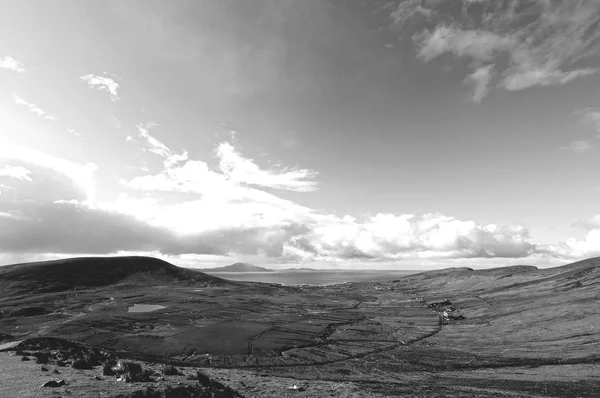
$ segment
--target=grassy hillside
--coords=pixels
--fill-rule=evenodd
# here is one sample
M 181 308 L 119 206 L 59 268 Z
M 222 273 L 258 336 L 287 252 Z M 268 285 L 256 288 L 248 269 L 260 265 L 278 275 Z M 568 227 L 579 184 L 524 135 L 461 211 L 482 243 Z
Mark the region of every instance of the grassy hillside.
M 149 282 L 171 282 L 175 281 L 186 282 L 200 282 L 225 283 L 222 279 L 197 271 L 181 268 L 159 259 L 139 256 L 130 256 L 128 257 L 83 257 L 58 260 L 17 264 L 0 267 L 0 284 L 13 289 L 43 292 L 62 291 L 73 289 L 79 287 L 91 287 L 104 286 L 124 281 L 133 282 L 137 280 Z

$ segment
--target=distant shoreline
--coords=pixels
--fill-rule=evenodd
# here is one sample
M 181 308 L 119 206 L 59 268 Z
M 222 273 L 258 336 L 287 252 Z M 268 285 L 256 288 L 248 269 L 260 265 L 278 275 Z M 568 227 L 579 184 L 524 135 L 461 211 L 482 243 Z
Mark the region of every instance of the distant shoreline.
M 323 286 L 355 282 L 380 282 L 398 279 L 402 277 L 421 272 L 422 271 L 376 270 L 337 270 L 333 271 L 329 270 L 279 270 L 271 272 L 206 272 L 211 275 L 234 281 L 257 282 L 281 284 L 287 286 L 307 285 L 316 286 Z

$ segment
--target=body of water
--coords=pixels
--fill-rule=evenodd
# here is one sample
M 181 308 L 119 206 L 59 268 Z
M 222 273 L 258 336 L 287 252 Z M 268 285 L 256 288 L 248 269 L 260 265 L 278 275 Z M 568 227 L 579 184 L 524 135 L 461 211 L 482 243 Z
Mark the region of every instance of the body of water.
M 287 285 L 299 285 L 303 284 L 314 285 L 325 285 L 342 283 L 347 282 L 366 282 L 370 281 L 375 282 L 386 281 L 398 279 L 404 276 L 420 272 L 418 271 L 409 271 L 367 270 L 358 270 L 322 271 L 317 270 L 313 271 L 285 271 L 263 272 L 212 272 L 209 274 L 225 279 L 237 281 L 246 281 L 276 283 Z
M 161 305 L 140 304 L 134 304 L 134 305 L 128 308 L 128 312 L 149 312 L 161 309 L 164 309 L 165 307 Z

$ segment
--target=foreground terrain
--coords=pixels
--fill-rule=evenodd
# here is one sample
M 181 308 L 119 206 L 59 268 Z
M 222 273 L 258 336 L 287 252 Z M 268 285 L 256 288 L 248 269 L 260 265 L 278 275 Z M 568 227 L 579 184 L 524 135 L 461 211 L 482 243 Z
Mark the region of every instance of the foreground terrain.
M 485 270 L 453 269 L 414 274 L 395 281 L 324 286 L 285 286 L 263 283 L 231 282 L 147 257 L 75 259 L 0 267 L 0 351 L 0 391 L 25 391 L 18 396 L 113 396 L 366 397 L 391 396 L 422 397 L 538 397 L 600 397 L 600 257 L 550 269 L 521 266 Z M 138 363 L 146 376 L 127 376 L 121 363 Z M 41 388 L 43 382 L 64 379 L 65 385 Z M 165 364 L 173 365 L 177 371 L 164 373 Z

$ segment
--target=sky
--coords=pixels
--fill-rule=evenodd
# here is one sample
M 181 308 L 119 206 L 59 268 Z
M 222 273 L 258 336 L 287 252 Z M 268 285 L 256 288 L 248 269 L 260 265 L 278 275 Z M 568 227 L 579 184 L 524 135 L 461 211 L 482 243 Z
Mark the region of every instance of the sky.
M 329 269 L 428 269 L 455 266 L 485 267 L 524 264 L 545 267 L 600 255 L 600 0 L 405 0 L 103 1 L 0 1 L 0 264 L 86 255 L 152 255 L 185 267 L 210 267 L 243 261 L 276 269 L 301 266 Z

